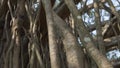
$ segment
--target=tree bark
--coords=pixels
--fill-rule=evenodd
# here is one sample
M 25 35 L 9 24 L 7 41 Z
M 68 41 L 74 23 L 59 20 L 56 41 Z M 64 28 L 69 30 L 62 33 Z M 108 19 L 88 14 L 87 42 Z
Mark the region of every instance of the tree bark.
M 55 35 L 55 31 L 54 28 L 55 30 L 54 25 L 54 21 L 52 9 L 51 5 L 50 0 L 42 0 L 42 4 L 43 3 L 46 14 L 46 18 L 47 22 L 48 30 L 49 44 L 50 58 L 51 64 L 51 68 L 61 68 L 60 65 L 60 60 L 59 56 L 57 43 L 56 40 L 57 40 Z
M 101 21 L 99 20 L 101 20 L 99 12 L 99 4 L 97 0 L 94 0 L 94 4 L 95 12 L 95 19 L 96 27 L 97 37 L 97 41 L 100 52 L 104 54 L 102 55 L 106 55 L 106 53 L 103 39 L 102 32 L 102 28 Z
M 58 16 L 54 13 L 54 17 L 56 25 L 57 26 L 58 26 L 61 31 L 60 32 L 61 36 L 62 34 L 63 45 L 64 43 L 64 50 L 65 48 L 67 62 L 68 68 L 84 68 L 84 66 L 85 60 L 83 59 L 85 59 L 82 48 L 81 47 L 78 43 L 75 37 L 72 33 L 72 29 L 71 31 L 70 29 L 64 21 Z
M 83 23 L 81 16 L 78 11 L 75 5 L 72 0 L 67 1 L 69 0 L 65 0 L 65 2 L 72 14 L 76 23 L 75 23 L 77 28 L 79 28 L 75 31 L 77 31 L 80 37 L 80 39 L 87 51 L 94 60 L 98 66 L 100 68 L 113 68 L 113 67 L 107 59 L 108 58 L 104 58 L 106 57 L 101 53 L 99 51 L 95 46 L 95 45 L 92 39 L 91 38 L 91 37 L 84 24 Z

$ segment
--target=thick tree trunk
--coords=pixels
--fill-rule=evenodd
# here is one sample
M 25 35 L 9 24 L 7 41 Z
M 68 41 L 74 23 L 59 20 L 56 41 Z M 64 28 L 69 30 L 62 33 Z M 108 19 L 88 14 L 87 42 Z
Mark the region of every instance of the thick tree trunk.
M 43 4 L 45 9 L 47 22 L 48 30 L 49 44 L 50 58 L 51 64 L 51 68 L 61 68 L 60 65 L 60 61 L 58 49 L 56 35 L 55 37 L 55 32 L 54 28 L 55 30 L 54 26 L 55 28 L 54 21 L 53 14 L 51 5 L 50 0 L 42 0 Z
M 64 21 L 58 16 L 54 13 L 54 17 L 56 26 L 58 26 L 60 30 L 59 29 L 59 34 L 62 35 L 63 45 L 64 43 L 64 50 L 65 48 L 67 62 L 68 68 L 84 68 L 84 64 L 85 60 L 83 59 L 85 59 L 81 46 L 80 47 L 75 37 L 72 33 L 72 29 L 71 31 L 70 29 Z
M 22 1 L 18 1 L 17 4 L 18 2 L 16 11 L 15 16 L 13 22 L 13 26 L 12 24 L 13 28 L 12 31 L 13 29 L 13 34 L 15 41 L 14 49 L 13 54 L 13 68 L 20 68 L 20 58 L 19 60 L 20 56 L 20 50 L 21 44 L 22 30 L 23 24 L 27 22 L 24 22 L 25 18 L 25 14 L 24 16 L 25 12 L 25 5 L 24 7 L 25 3 L 25 0 L 20 0 Z
M 99 52 L 97 48 L 96 48 L 94 43 L 92 39 L 91 38 L 91 37 L 84 24 L 82 20 L 82 18 L 77 9 L 75 5 L 72 1 L 72 0 L 67 1 L 69 0 L 65 0 L 65 2 L 72 14 L 76 23 L 75 23 L 78 29 L 77 30 L 77 31 L 79 34 L 81 41 L 86 49 L 87 51 L 94 60 L 98 66 L 100 68 L 113 68 L 113 67 L 105 57 L 106 56 L 102 55 L 103 54 Z
M 94 0 L 93 4 L 88 4 L 87 0 L 59 0 L 61 1 L 60 5 L 55 8 L 51 7 L 54 6 L 56 0 L 0 0 L 0 68 L 113 68 L 112 66 L 105 56 L 104 45 L 107 51 L 112 50 L 120 47 L 118 47 L 120 39 L 119 38 L 119 22 L 120 20 L 116 20 L 120 18 L 119 11 L 114 10 L 116 8 L 113 3 L 112 0 L 99 0 L 101 1 Z M 87 12 L 91 11 L 91 9 L 95 9 L 95 20 L 95 24 L 91 25 L 88 24 L 83 22 L 82 14 L 85 17 Z M 100 20 L 99 9 L 105 10 L 111 14 L 115 16 L 107 21 L 103 21 L 106 23 L 99 24 L 102 22 Z M 90 34 L 93 30 L 97 30 L 97 39 L 95 36 L 91 36 Z M 80 4 L 84 5 L 83 6 L 78 10 L 76 6 L 76 5 Z M 71 19 L 74 21 L 72 24 L 74 24 L 74 26 L 72 30 L 71 28 L 73 26 L 68 26 L 71 24 Z M 109 3 L 110 7 L 105 6 L 105 3 Z M 114 29 L 115 26 L 115 30 L 110 29 L 112 24 Z M 103 33 L 102 32 L 102 27 L 105 27 Z M 99 46 L 99 49 L 96 48 L 96 46 Z M 73 16 L 70 18 L 72 19 L 68 18 L 69 16 Z M 107 28 L 106 29 L 106 25 L 109 25 Z M 98 41 L 98 45 L 93 43 L 97 43 Z M 114 64 L 112 60 L 113 65 L 114 67 Z M 108 24 L 108 22 L 112 23 Z M 82 3 L 87 4 L 85 5 Z M 88 27 L 84 26 L 87 25 Z

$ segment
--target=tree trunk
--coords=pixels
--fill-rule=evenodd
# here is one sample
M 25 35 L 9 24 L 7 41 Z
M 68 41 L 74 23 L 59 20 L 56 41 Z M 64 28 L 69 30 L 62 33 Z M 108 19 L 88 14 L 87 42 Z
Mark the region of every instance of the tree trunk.
M 100 68 L 113 68 L 113 67 L 105 57 L 102 53 L 99 52 L 97 48 L 96 48 L 94 43 L 93 40 L 92 40 L 90 35 L 88 31 L 87 30 L 87 29 L 84 24 L 82 20 L 82 18 L 77 9 L 75 5 L 72 1 L 73 0 L 66 1 L 68 0 L 65 0 L 65 2 L 72 14 L 74 18 L 75 22 L 76 25 L 78 29 L 77 30 L 77 31 L 79 34 L 81 41 L 86 49 L 87 51 L 94 60 L 98 66 Z
M 55 28 L 54 21 L 53 14 L 51 5 L 50 0 L 42 0 L 42 4 L 43 3 L 46 14 L 47 23 L 48 29 L 49 45 L 50 57 L 51 64 L 51 68 L 60 68 L 60 61 L 58 49 L 57 43 L 56 39 L 57 40 L 55 35 L 55 31 L 54 28 L 55 30 L 54 26 Z
M 59 32 L 60 30 L 59 34 L 62 35 L 63 45 L 64 43 L 64 48 L 66 53 L 66 57 L 68 66 L 68 68 L 84 68 L 84 62 L 85 62 L 84 58 L 85 60 L 84 56 L 81 46 L 79 45 L 75 37 L 72 33 L 72 29 L 71 31 L 70 29 L 64 21 L 54 13 L 54 17 L 56 26 L 60 27 L 59 28 Z

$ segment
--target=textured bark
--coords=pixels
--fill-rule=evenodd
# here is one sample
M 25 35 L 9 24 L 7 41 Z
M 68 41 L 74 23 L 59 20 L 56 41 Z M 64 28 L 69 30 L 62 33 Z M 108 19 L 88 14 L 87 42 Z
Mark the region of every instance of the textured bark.
M 97 41 L 99 49 L 102 54 L 103 52 L 103 55 L 107 55 L 106 54 L 104 43 L 102 34 L 102 30 L 101 21 L 99 20 L 101 20 L 99 12 L 99 4 L 97 0 L 94 0 L 94 5 L 95 11 L 95 15 L 96 29 L 97 35 L 97 39 L 98 43 Z
M 13 34 L 14 38 L 12 39 L 15 39 L 15 42 L 13 54 L 13 68 L 20 68 L 20 59 L 19 61 L 20 55 L 20 50 L 21 44 L 21 40 L 22 32 L 21 34 L 22 31 L 23 23 L 26 23 L 24 22 L 25 18 L 24 20 L 25 16 L 24 17 L 25 12 L 25 5 L 24 7 L 25 3 L 25 0 L 22 0 L 17 2 L 18 3 L 15 16 L 14 18 L 13 25 L 12 24 L 13 28 L 12 31 L 13 29 Z
M 72 1 L 72 0 L 69 1 L 65 0 L 65 2 L 72 14 L 77 25 L 75 26 L 78 28 L 77 31 L 79 34 L 81 41 L 85 47 L 87 51 L 94 60 L 98 66 L 100 68 L 113 68 L 113 67 L 105 57 L 106 56 L 102 55 L 102 52 L 101 54 L 97 48 L 96 48 L 94 43 L 91 38 L 91 37 L 84 24 L 83 23 L 81 16 L 78 11 L 75 5 Z
M 83 59 L 85 59 L 82 49 L 79 45 L 75 37 L 72 33 L 72 29 L 71 31 L 70 29 L 64 21 L 54 13 L 54 17 L 56 25 L 57 26 L 58 26 L 60 30 L 61 30 L 60 35 L 62 35 L 63 45 L 64 43 L 64 50 L 65 48 L 67 62 L 68 68 L 84 68 L 84 64 L 85 60 Z
M 98 42 L 99 46 L 103 45 L 105 46 L 107 53 L 108 51 L 117 49 L 120 47 L 118 47 L 120 39 L 119 40 L 120 30 L 119 17 L 120 17 L 119 13 L 120 12 L 115 10 L 116 6 L 113 5 L 112 0 L 99 0 L 101 1 L 94 0 L 94 3 L 89 4 L 90 5 L 86 5 L 85 1 L 88 3 L 88 0 L 60 0 L 61 1 L 60 5 L 55 8 L 51 7 L 54 6 L 56 0 L 0 0 L 0 68 L 99 68 L 112 68 L 112 66 L 104 55 L 99 51 L 103 49 L 101 46 L 98 51 L 97 47 L 96 49 L 97 44 L 93 44 Z M 88 14 L 88 16 L 92 16 L 90 13 L 91 9 L 95 9 L 95 16 L 93 16 L 95 19 L 95 24 L 91 25 L 90 25 L 83 21 L 82 15 L 87 14 Z M 111 14 L 110 19 L 106 21 L 100 22 L 99 9 L 105 10 Z M 95 34 L 94 36 L 90 35 L 93 30 L 97 30 L 98 36 L 100 38 L 97 38 Z M 119 64 L 116 62 L 112 61 L 113 66 L 119 68 Z M 79 4 L 77 3 L 84 5 L 78 10 L 75 6 Z M 109 3 L 110 7 L 106 7 L 106 3 Z M 89 20 L 90 24 L 92 24 L 91 20 L 90 22 Z M 105 31 L 102 32 L 101 29 Z M 71 23 L 72 20 L 72 25 Z
M 55 40 L 57 40 L 55 36 L 55 32 L 54 28 L 55 30 L 54 25 L 54 20 L 52 10 L 51 4 L 49 0 L 42 0 L 42 2 L 43 2 L 46 14 L 47 23 L 48 29 L 49 45 L 50 57 L 51 64 L 51 68 L 60 68 L 60 59 L 58 53 L 59 55 L 58 50 L 57 41 Z

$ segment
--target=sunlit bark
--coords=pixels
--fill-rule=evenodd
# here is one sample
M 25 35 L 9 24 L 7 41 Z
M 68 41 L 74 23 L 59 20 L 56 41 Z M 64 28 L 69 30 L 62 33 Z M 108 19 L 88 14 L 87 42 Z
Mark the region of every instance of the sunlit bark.
M 119 11 L 117 11 L 113 1 L 111 0 L 99 0 L 101 1 L 94 0 L 92 4 L 88 4 L 89 0 L 60 0 L 61 2 L 57 7 L 53 8 L 55 4 L 56 0 L 0 0 L 0 68 L 109 68 L 118 67 L 119 65 L 113 60 L 109 62 L 104 54 L 108 52 L 108 51 L 118 49 L 120 33 L 120 27 L 119 21 L 120 23 L 119 16 L 120 18 Z M 101 21 L 102 16 L 100 14 L 99 10 L 103 10 L 107 11 L 110 15 L 110 19 L 105 21 Z M 95 24 L 91 24 L 94 22 L 88 21 L 91 23 L 86 22 L 84 18 L 82 17 L 86 15 L 96 19 L 95 20 Z M 91 32 L 93 31 L 96 30 L 97 32 L 97 36 L 95 33 L 94 37 Z M 78 5 L 82 5 L 82 7 L 79 6 L 79 10 L 76 6 Z M 106 6 L 107 2 L 110 7 Z M 92 12 L 91 11 L 92 9 L 96 10 Z M 72 19 L 72 23 L 71 25 L 71 21 Z M 103 50 L 106 49 L 106 51 Z M 92 13 L 93 15 L 90 14 Z M 98 48 L 96 47 L 99 46 Z
M 60 68 L 60 60 L 58 51 L 57 40 L 55 34 L 55 28 L 53 14 L 51 4 L 49 0 L 42 0 L 42 2 L 43 2 L 46 14 L 47 23 L 48 29 L 49 45 L 50 54 L 51 68 Z
M 105 56 L 101 53 L 99 51 L 95 46 L 94 42 L 92 41 L 91 37 L 84 24 L 83 23 L 81 16 L 76 8 L 75 4 L 72 2 L 72 0 L 69 1 L 65 0 L 65 2 L 69 9 L 73 15 L 75 21 L 77 25 L 75 26 L 78 28 L 77 31 L 79 34 L 81 41 L 85 47 L 87 51 L 92 57 L 98 66 L 100 68 L 113 68 L 109 61 L 108 62 L 107 58 L 105 58 Z

